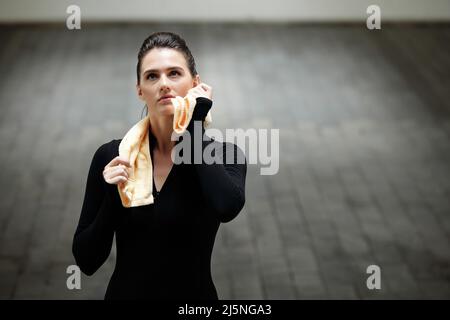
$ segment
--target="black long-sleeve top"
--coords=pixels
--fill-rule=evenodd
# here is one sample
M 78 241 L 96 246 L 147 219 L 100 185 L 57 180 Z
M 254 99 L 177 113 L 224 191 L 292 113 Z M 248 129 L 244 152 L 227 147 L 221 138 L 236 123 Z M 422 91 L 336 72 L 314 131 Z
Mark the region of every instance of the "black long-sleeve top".
M 211 143 L 219 144 L 223 153 L 223 163 L 205 164 L 174 164 L 159 193 L 153 181 L 155 201 L 150 205 L 128 208 L 122 206 L 116 185 L 105 183 L 102 173 L 105 167 L 114 157 L 118 156 L 118 147 L 121 140 L 116 139 L 102 145 L 94 154 L 88 174 L 84 200 L 78 225 L 75 232 L 72 250 L 77 264 L 85 275 L 92 275 L 107 259 L 111 250 L 115 233 L 117 253 L 115 268 L 107 288 L 105 299 L 202 299 L 217 300 L 218 295 L 211 276 L 211 256 L 217 231 L 221 222 L 225 223 L 236 217 L 245 204 L 245 180 L 247 168 L 245 158 L 240 148 L 231 143 L 222 143 L 214 140 L 202 142 L 202 150 Z M 193 120 L 203 120 L 212 105 L 212 100 L 199 96 L 192 120 L 187 129 L 188 133 L 193 134 Z M 234 151 L 234 163 L 227 163 L 226 154 Z M 155 139 L 149 130 L 151 153 L 155 144 Z M 238 161 L 238 157 L 243 157 L 244 161 Z M 202 126 L 202 136 L 205 131 Z

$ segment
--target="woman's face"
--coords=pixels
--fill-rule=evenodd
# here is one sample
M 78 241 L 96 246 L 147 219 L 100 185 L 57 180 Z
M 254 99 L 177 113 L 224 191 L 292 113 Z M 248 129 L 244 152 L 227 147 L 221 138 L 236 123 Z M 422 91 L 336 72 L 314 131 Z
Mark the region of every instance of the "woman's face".
M 188 90 L 196 86 L 200 83 L 200 79 L 198 75 L 194 77 L 190 74 L 185 57 L 182 53 L 174 49 L 166 48 L 153 48 L 143 58 L 141 63 L 140 82 L 137 86 L 138 95 L 141 100 L 145 101 L 149 109 L 149 114 L 155 112 L 160 115 L 170 115 L 174 113 L 174 108 L 169 99 L 162 100 L 161 98 L 166 95 L 184 97 L 188 92 Z

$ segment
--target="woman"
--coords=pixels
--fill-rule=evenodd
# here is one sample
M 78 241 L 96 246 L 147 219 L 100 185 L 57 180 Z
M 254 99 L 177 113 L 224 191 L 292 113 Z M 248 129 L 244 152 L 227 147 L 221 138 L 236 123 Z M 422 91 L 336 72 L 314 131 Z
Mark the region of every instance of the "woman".
M 186 132 L 194 134 L 193 125 L 194 121 L 202 122 L 212 105 L 212 88 L 201 82 L 195 68 L 195 61 L 184 40 L 174 33 L 159 32 L 151 35 L 144 41 L 138 55 L 137 72 L 137 94 L 146 104 L 150 123 L 149 136 L 153 173 L 154 204 L 125 208 L 120 201 L 117 185 L 128 180 L 129 161 L 118 156 L 118 146 L 122 140 L 113 140 L 100 146 L 94 155 L 90 166 L 80 219 L 73 240 L 73 253 L 77 264 L 86 275 L 93 275 L 109 256 L 115 233 L 117 253 L 116 265 L 105 295 L 105 299 L 201 299 L 218 300 L 218 295 L 211 276 L 211 256 L 216 234 L 220 223 L 232 220 L 241 210 L 245 202 L 245 190 L 246 164 L 238 161 L 227 163 L 225 154 L 233 151 L 235 160 L 243 153 L 236 145 L 229 143 L 220 143 L 223 150 L 223 163 L 204 164 L 173 163 L 170 153 L 178 142 L 172 140 L 174 108 L 169 99 L 164 97 L 193 95 L 196 99 L 194 114 Z M 220 142 L 201 139 L 203 149 L 210 143 Z M 205 131 L 202 125 L 202 138 Z

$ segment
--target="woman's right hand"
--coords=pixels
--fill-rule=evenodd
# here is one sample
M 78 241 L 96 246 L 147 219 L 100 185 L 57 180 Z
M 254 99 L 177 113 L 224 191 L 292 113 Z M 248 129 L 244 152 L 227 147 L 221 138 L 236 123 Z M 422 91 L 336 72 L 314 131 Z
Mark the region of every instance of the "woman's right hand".
M 126 159 L 117 156 L 108 163 L 105 167 L 103 171 L 103 176 L 105 181 L 109 184 L 117 184 L 126 182 L 128 179 L 128 172 L 126 167 L 132 168 L 130 164 Z

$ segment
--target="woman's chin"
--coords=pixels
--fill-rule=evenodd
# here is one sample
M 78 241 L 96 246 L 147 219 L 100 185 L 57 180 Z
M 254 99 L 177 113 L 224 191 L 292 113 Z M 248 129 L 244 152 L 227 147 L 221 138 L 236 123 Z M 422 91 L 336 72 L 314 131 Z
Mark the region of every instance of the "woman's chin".
M 163 105 L 158 105 L 158 109 L 160 113 L 160 114 L 165 115 L 173 115 L 174 113 L 174 108 L 172 104 L 161 104 Z

